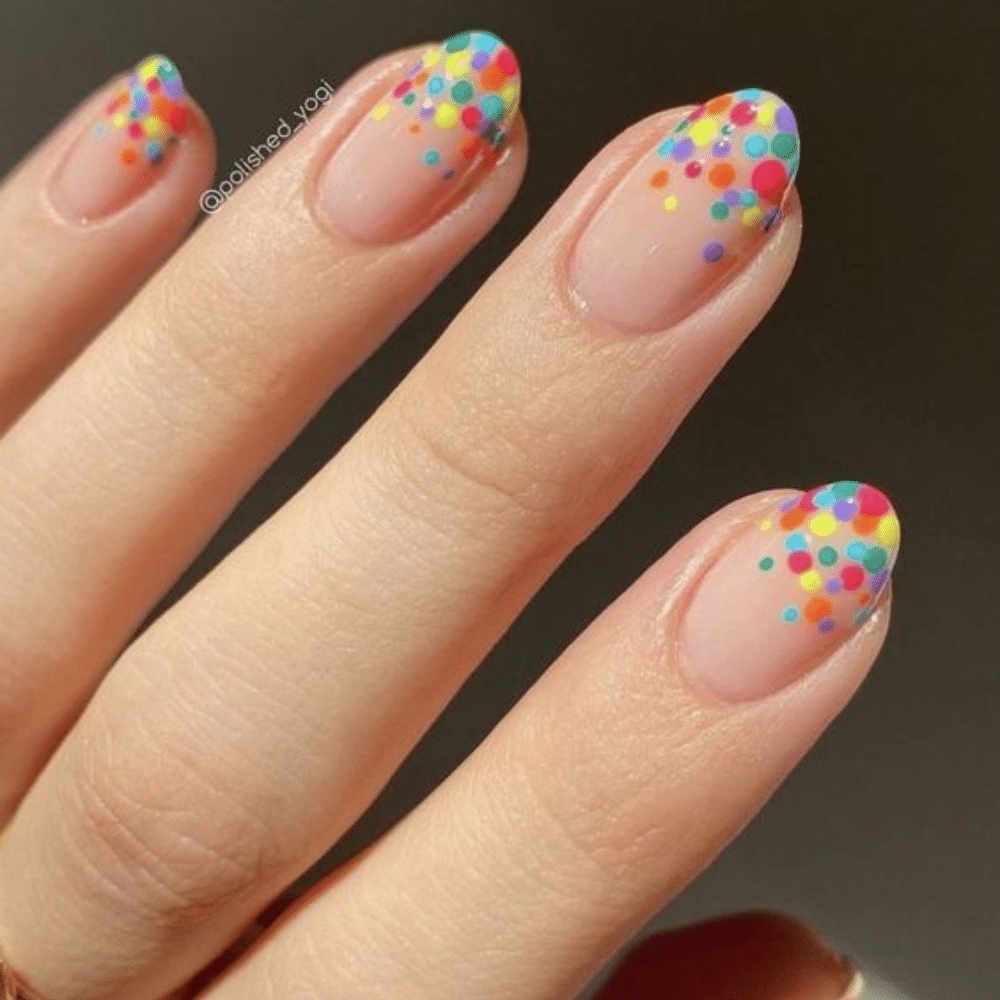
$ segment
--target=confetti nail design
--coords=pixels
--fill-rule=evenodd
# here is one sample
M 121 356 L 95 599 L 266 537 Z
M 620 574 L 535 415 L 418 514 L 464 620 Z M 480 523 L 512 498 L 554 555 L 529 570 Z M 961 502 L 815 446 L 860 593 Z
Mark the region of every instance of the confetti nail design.
M 407 133 L 420 138 L 413 151 L 423 166 L 436 172 L 442 181 L 450 181 L 460 172 L 463 164 L 471 163 L 487 153 L 499 151 L 506 138 L 506 131 L 517 110 L 520 93 L 520 72 L 513 51 L 490 32 L 472 31 L 459 34 L 428 50 L 387 97 L 374 108 L 370 118 L 396 128 L 403 119 Z
M 888 581 L 900 544 L 900 525 L 889 501 L 878 489 L 853 481 L 842 481 L 823 486 L 782 502 L 774 516 L 763 519 L 759 531 L 771 538 L 771 545 L 760 555 L 757 565 L 760 574 L 785 576 L 789 581 L 788 598 L 775 612 L 789 627 L 814 629 L 824 633 L 860 627 L 871 614 L 878 596 Z
M 746 230 L 768 232 L 780 216 L 780 206 L 799 166 L 799 136 L 792 109 L 775 95 L 758 89 L 745 89 L 714 98 L 689 112 L 655 151 L 660 164 L 648 177 L 651 195 L 668 215 L 680 212 L 689 201 L 693 211 L 706 212 L 711 226 L 699 250 L 705 264 L 717 264 Z M 708 188 L 709 198 L 697 190 Z
M 155 166 L 162 163 L 169 149 L 176 144 L 188 126 L 187 96 L 181 77 L 175 65 L 163 55 L 152 55 L 123 77 L 119 88 L 106 108 L 104 118 L 93 126 L 92 133 L 95 138 L 115 144 L 117 160 L 126 168 L 134 168 L 144 163 Z

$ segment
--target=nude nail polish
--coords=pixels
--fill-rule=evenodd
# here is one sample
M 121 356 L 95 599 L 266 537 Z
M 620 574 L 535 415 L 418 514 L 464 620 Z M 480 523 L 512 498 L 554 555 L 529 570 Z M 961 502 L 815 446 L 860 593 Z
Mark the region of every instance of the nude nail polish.
M 710 568 L 696 590 L 680 630 L 685 662 L 691 677 L 730 701 L 741 702 L 766 697 L 799 678 L 863 625 L 870 616 L 893 570 L 900 543 L 900 524 L 889 500 L 873 487 L 853 481 L 840 481 L 786 498 Z
M 338 148 L 320 175 L 318 189 L 319 208 L 330 222 L 362 243 L 391 243 L 425 228 L 452 201 L 476 168 L 494 159 L 502 148 L 520 101 L 520 72 L 513 51 L 489 31 L 472 31 L 458 34 L 424 52 L 402 79 L 398 80 Z
M 187 132 L 189 123 L 188 99 L 180 73 L 172 61 L 161 55 L 152 55 L 142 61 L 113 87 L 101 115 L 76 142 L 54 180 L 53 199 L 59 209 L 70 217 L 83 221 L 105 217 L 126 206 L 156 182 L 168 165 L 182 136 Z
M 570 260 L 571 285 L 584 307 L 606 322 L 635 331 L 661 330 L 671 326 L 711 298 L 760 247 L 779 220 L 785 198 L 798 169 L 800 148 L 797 124 L 791 108 L 778 96 L 756 88 L 721 95 L 691 110 L 649 150 L 606 199 L 580 237 Z

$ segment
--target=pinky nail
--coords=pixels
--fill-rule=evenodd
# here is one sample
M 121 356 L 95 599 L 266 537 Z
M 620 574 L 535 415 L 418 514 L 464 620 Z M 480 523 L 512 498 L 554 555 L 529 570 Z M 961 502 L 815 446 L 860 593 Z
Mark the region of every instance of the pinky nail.
M 747 701 L 768 696 L 796 680 L 862 626 L 871 615 L 894 567 L 900 541 L 900 523 L 888 499 L 876 488 L 854 481 L 839 481 L 785 499 L 746 536 L 740 539 L 706 574 L 695 593 L 682 625 L 682 640 L 691 676 L 730 701 Z
M 166 168 L 189 124 L 188 98 L 180 73 L 172 61 L 161 55 L 151 55 L 141 62 L 114 85 L 99 117 L 76 142 L 55 181 L 54 200 L 67 215 L 82 220 L 103 218 L 126 206 L 151 186 Z

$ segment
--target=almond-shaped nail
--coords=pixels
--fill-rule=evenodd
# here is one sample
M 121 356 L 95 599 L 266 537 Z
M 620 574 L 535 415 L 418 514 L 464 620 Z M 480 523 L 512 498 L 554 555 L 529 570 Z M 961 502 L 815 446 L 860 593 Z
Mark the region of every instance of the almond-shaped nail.
M 460 33 L 427 50 L 335 151 L 321 173 L 318 186 L 319 208 L 330 222 L 363 243 L 392 243 L 425 227 L 440 214 L 476 167 L 496 156 L 505 141 L 520 101 L 520 72 L 513 51 L 494 35 L 483 30 Z
M 862 1000 L 865 992 L 866 984 L 863 976 L 860 971 L 855 970 L 849 984 L 840 1000 Z
M 188 129 L 189 111 L 187 94 L 179 71 L 171 60 L 161 55 L 151 55 L 122 77 L 114 86 L 100 116 L 75 143 L 55 179 L 54 200 L 64 214 L 80 220 L 92 220 L 108 216 L 126 206 L 151 186 L 167 167 L 182 136 Z
M 571 283 L 585 306 L 603 320 L 626 329 L 649 331 L 667 328 L 709 300 L 758 249 L 779 218 L 783 203 L 799 166 L 799 136 L 793 111 L 779 96 L 757 89 L 745 89 L 717 97 L 689 112 L 645 154 L 607 198 L 578 240 L 571 261 Z
M 900 543 L 900 523 L 887 497 L 874 487 L 854 481 L 841 481 L 788 497 L 709 569 L 691 601 L 681 631 L 686 663 L 692 677 L 728 700 L 740 702 L 769 696 L 797 679 L 863 625 L 872 612 L 894 566 Z

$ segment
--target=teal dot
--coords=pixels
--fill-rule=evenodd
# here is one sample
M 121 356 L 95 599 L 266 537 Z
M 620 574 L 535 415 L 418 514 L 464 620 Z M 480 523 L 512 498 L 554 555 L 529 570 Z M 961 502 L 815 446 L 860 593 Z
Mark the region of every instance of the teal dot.
M 450 53 L 461 51 L 468 47 L 470 40 L 470 34 L 467 32 L 450 37 L 445 43 L 445 50 Z
M 771 149 L 774 155 L 782 159 L 788 159 L 795 154 L 798 148 L 798 142 L 797 137 L 789 133 L 778 133 L 773 139 L 771 145 Z
M 434 166 L 438 164 L 440 160 L 440 154 L 438 150 L 434 149 L 430 149 L 425 154 L 424 158 L 426 163 L 430 166 Z
M 748 137 L 744 143 L 744 149 L 747 155 L 754 159 L 762 158 L 767 152 L 768 144 L 766 139 L 763 135 L 755 134 Z
M 878 546 L 872 546 L 868 551 L 863 560 L 863 563 L 866 569 L 873 573 L 877 572 L 886 566 L 888 559 L 887 552 L 882 548 Z
M 851 559 L 860 562 L 864 560 L 868 550 L 868 546 L 860 540 L 856 540 L 849 543 L 846 548 L 846 555 Z
M 798 610 L 793 606 L 788 606 L 782 611 L 781 615 L 784 621 L 790 623 L 795 622 L 798 618 Z
M 735 126 L 730 122 L 723 125 L 720 131 L 723 136 L 730 136 L 735 130 Z
M 840 481 L 832 484 L 831 488 L 835 496 L 839 499 L 849 499 L 854 497 L 861 483 L 854 481 Z
M 483 114 L 488 118 L 494 121 L 498 120 L 503 115 L 505 108 L 505 104 L 502 98 L 494 94 L 487 94 L 482 99 L 480 105 Z
M 728 218 L 730 210 L 728 205 L 722 201 L 717 201 L 711 205 L 710 212 L 713 219 L 722 220 Z
M 752 207 L 756 205 L 758 200 L 756 192 L 750 189 L 743 191 L 740 195 L 740 202 L 743 207 Z
M 668 138 L 659 145 L 656 151 L 658 157 L 663 158 L 669 157 L 675 145 L 675 140 L 671 138 Z
M 764 571 L 770 571 L 774 566 L 774 559 L 770 557 L 763 557 L 758 564 L 759 568 Z
M 463 80 L 456 83 L 453 87 L 451 93 L 452 98 L 458 103 L 463 104 L 469 101 L 473 95 L 473 90 L 469 82 Z
M 687 128 L 690 123 L 688 122 L 687 118 L 682 118 L 678 124 L 675 127 L 673 131 L 675 134 L 680 132 Z
M 825 546 L 819 550 L 817 557 L 820 563 L 825 566 L 832 566 L 837 562 L 838 556 L 836 550 L 830 546 Z
M 408 106 L 414 104 L 416 96 L 412 91 L 405 95 L 403 99 L 403 104 Z

